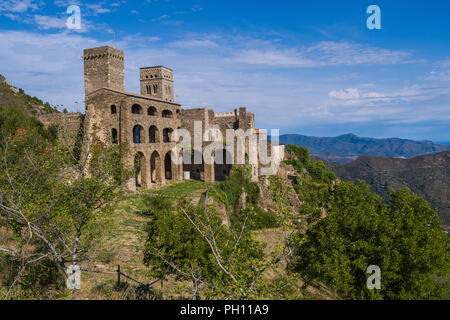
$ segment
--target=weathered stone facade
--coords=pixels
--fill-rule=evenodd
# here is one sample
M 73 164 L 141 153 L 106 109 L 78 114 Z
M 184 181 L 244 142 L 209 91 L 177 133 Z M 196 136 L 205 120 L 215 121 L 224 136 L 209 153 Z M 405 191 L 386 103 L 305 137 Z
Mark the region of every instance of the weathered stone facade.
M 227 129 L 234 129 L 230 132 L 243 132 L 249 129 L 253 138 L 257 139 L 266 136 L 255 128 L 255 118 L 253 113 L 247 112 L 245 108 L 240 108 L 231 113 L 219 114 L 207 108 L 183 109 L 180 104 L 174 102 L 173 73 L 171 69 L 161 66 L 140 68 L 141 94 L 132 93 L 124 91 L 124 56 L 123 51 L 107 46 L 84 50 L 85 101 L 86 113 L 80 126 L 84 129 L 84 142 L 85 150 L 96 144 L 112 144 L 127 142 L 131 150 L 124 160 L 125 164 L 136 167 L 136 176 L 127 183 L 127 189 L 150 188 L 166 184 L 170 180 L 196 179 L 208 182 L 223 180 L 230 173 L 232 164 L 248 164 L 249 144 L 250 135 L 244 138 L 245 160 L 238 162 L 235 156 L 228 162 L 230 156 L 225 146 L 214 151 L 213 162 L 204 161 L 203 149 L 215 141 L 210 130 L 218 129 L 225 140 Z M 192 139 L 187 151 L 179 155 L 179 159 L 173 159 L 172 150 L 178 143 L 177 129 L 186 129 L 191 133 Z M 257 182 L 260 172 L 259 158 L 257 163 L 252 164 L 252 180 Z M 200 135 L 200 145 L 194 144 L 195 134 Z M 200 159 L 201 164 L 193 164 L 195 159 Z M 194 128 L 200 124 L 200 131 Z M 237 154 L 237 144 L 233 155 Z M 72 118 L 78 118 L 73 114 Z

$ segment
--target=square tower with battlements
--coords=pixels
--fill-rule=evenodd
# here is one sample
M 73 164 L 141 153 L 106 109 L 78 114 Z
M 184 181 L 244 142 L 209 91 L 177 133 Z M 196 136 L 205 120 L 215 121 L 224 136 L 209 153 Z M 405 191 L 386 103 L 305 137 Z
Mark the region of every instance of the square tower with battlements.
M 124 91 L 125 90 L 124 79 L 124 51 L 108 46 L 103 46 L 84 50 L 83 58 L 84 62 L 85 94 L 86 95 L 96 90 L 104 87 L 107 88 Z
M 154 66 L 150 67 L 140 68 L 140 86 L 142 95 L 152 96 L 168 102 L 174 102 L 173 75 L 173 71 L 167 67 L 161 66 Z

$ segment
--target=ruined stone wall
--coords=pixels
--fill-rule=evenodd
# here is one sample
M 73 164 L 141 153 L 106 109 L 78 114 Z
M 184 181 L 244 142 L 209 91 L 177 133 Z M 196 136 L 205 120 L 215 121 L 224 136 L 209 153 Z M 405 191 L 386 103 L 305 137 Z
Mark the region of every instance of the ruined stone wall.
M 38 120 L 40 120 L 44 125 L 46 127 L 54 126 L 57 130 L 57 136 L 59 141 L 65 145 L 72 149 L 77 142 L 78 139 L 80 139 L 82 132 L 84 117 L 81 113 L 52 113 L 50 114 L 42 114 L 37 116 Z

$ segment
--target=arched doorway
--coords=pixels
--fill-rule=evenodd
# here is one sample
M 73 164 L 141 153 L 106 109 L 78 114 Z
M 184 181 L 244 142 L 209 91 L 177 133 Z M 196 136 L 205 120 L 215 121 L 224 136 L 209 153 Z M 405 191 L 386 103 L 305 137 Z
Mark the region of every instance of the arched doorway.
M 161 164 L 160 157 L 157 151 L 154 151 L 151 156 L 150 162 L 151 176 L 151 182 L 154 183 L 160 183 L 161 181 Z
M 167 180 L 171 180 L 172 178 L 172 158 L 171 151 L 170 151 L 166 153 L 164 160 L 164 165 L 165 179 Z
M 189 171 L 190 179 L 197 180 L 201 180 L 203 179 L 204 169 L 204 161 L 203 156 L 201 152 L 197 150 L 192 151 L 194 152 L 189 151 L 185 151 L 183 155 L 183 171 Z M 195 160 L 195 159 L 197 159 L 198 164 Z
M 113 128 L 111 130 L 111 140 L 113 144 L 117 144 L 118 142 L 118 134 L 117 129 Z
M 135 175 L 135 186 L 138 188 L 147 186 L 146 171 L 146 164 L 145 157 L 143 153 L 140 152 L 135 155 L 134 161 Z
M 229 152 L 224 149 L 218 149 L 220 150 L 216 150 L 215 154 L 214 163 L 214 173 L 215 181 L 224 181 L 229 174 L 230 174 L 232 166 L 232 162 L 231 155 Z

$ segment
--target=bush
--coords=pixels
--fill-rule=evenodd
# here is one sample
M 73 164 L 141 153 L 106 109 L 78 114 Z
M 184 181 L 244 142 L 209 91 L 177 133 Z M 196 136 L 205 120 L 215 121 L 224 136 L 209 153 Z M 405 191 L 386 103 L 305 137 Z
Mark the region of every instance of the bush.
M 351 299 L 422 299 L 445 298 L 448 283 L 436 282 L 437 277 L 448 278 L 450 262 L 449 251 L 449 243 L 436 213 L 425 200 L 406 189 L 390 192 L 390 199 L 386 205 L 381 198 L 370 190 L 370 186 L 360 180 L 356 185 L 350 182 L 340 182 L 330 192 L 327 216 L 311 226 L 306 233 L 298 232 L 293 269 L 301 275 L 307 283 L 319 281 L 335 289 L 341 297 Z M 367 275 L 366 270 L 369 265 L 378 265 L 381 270 L 381 290 L 369 290 L 366 286 Z

